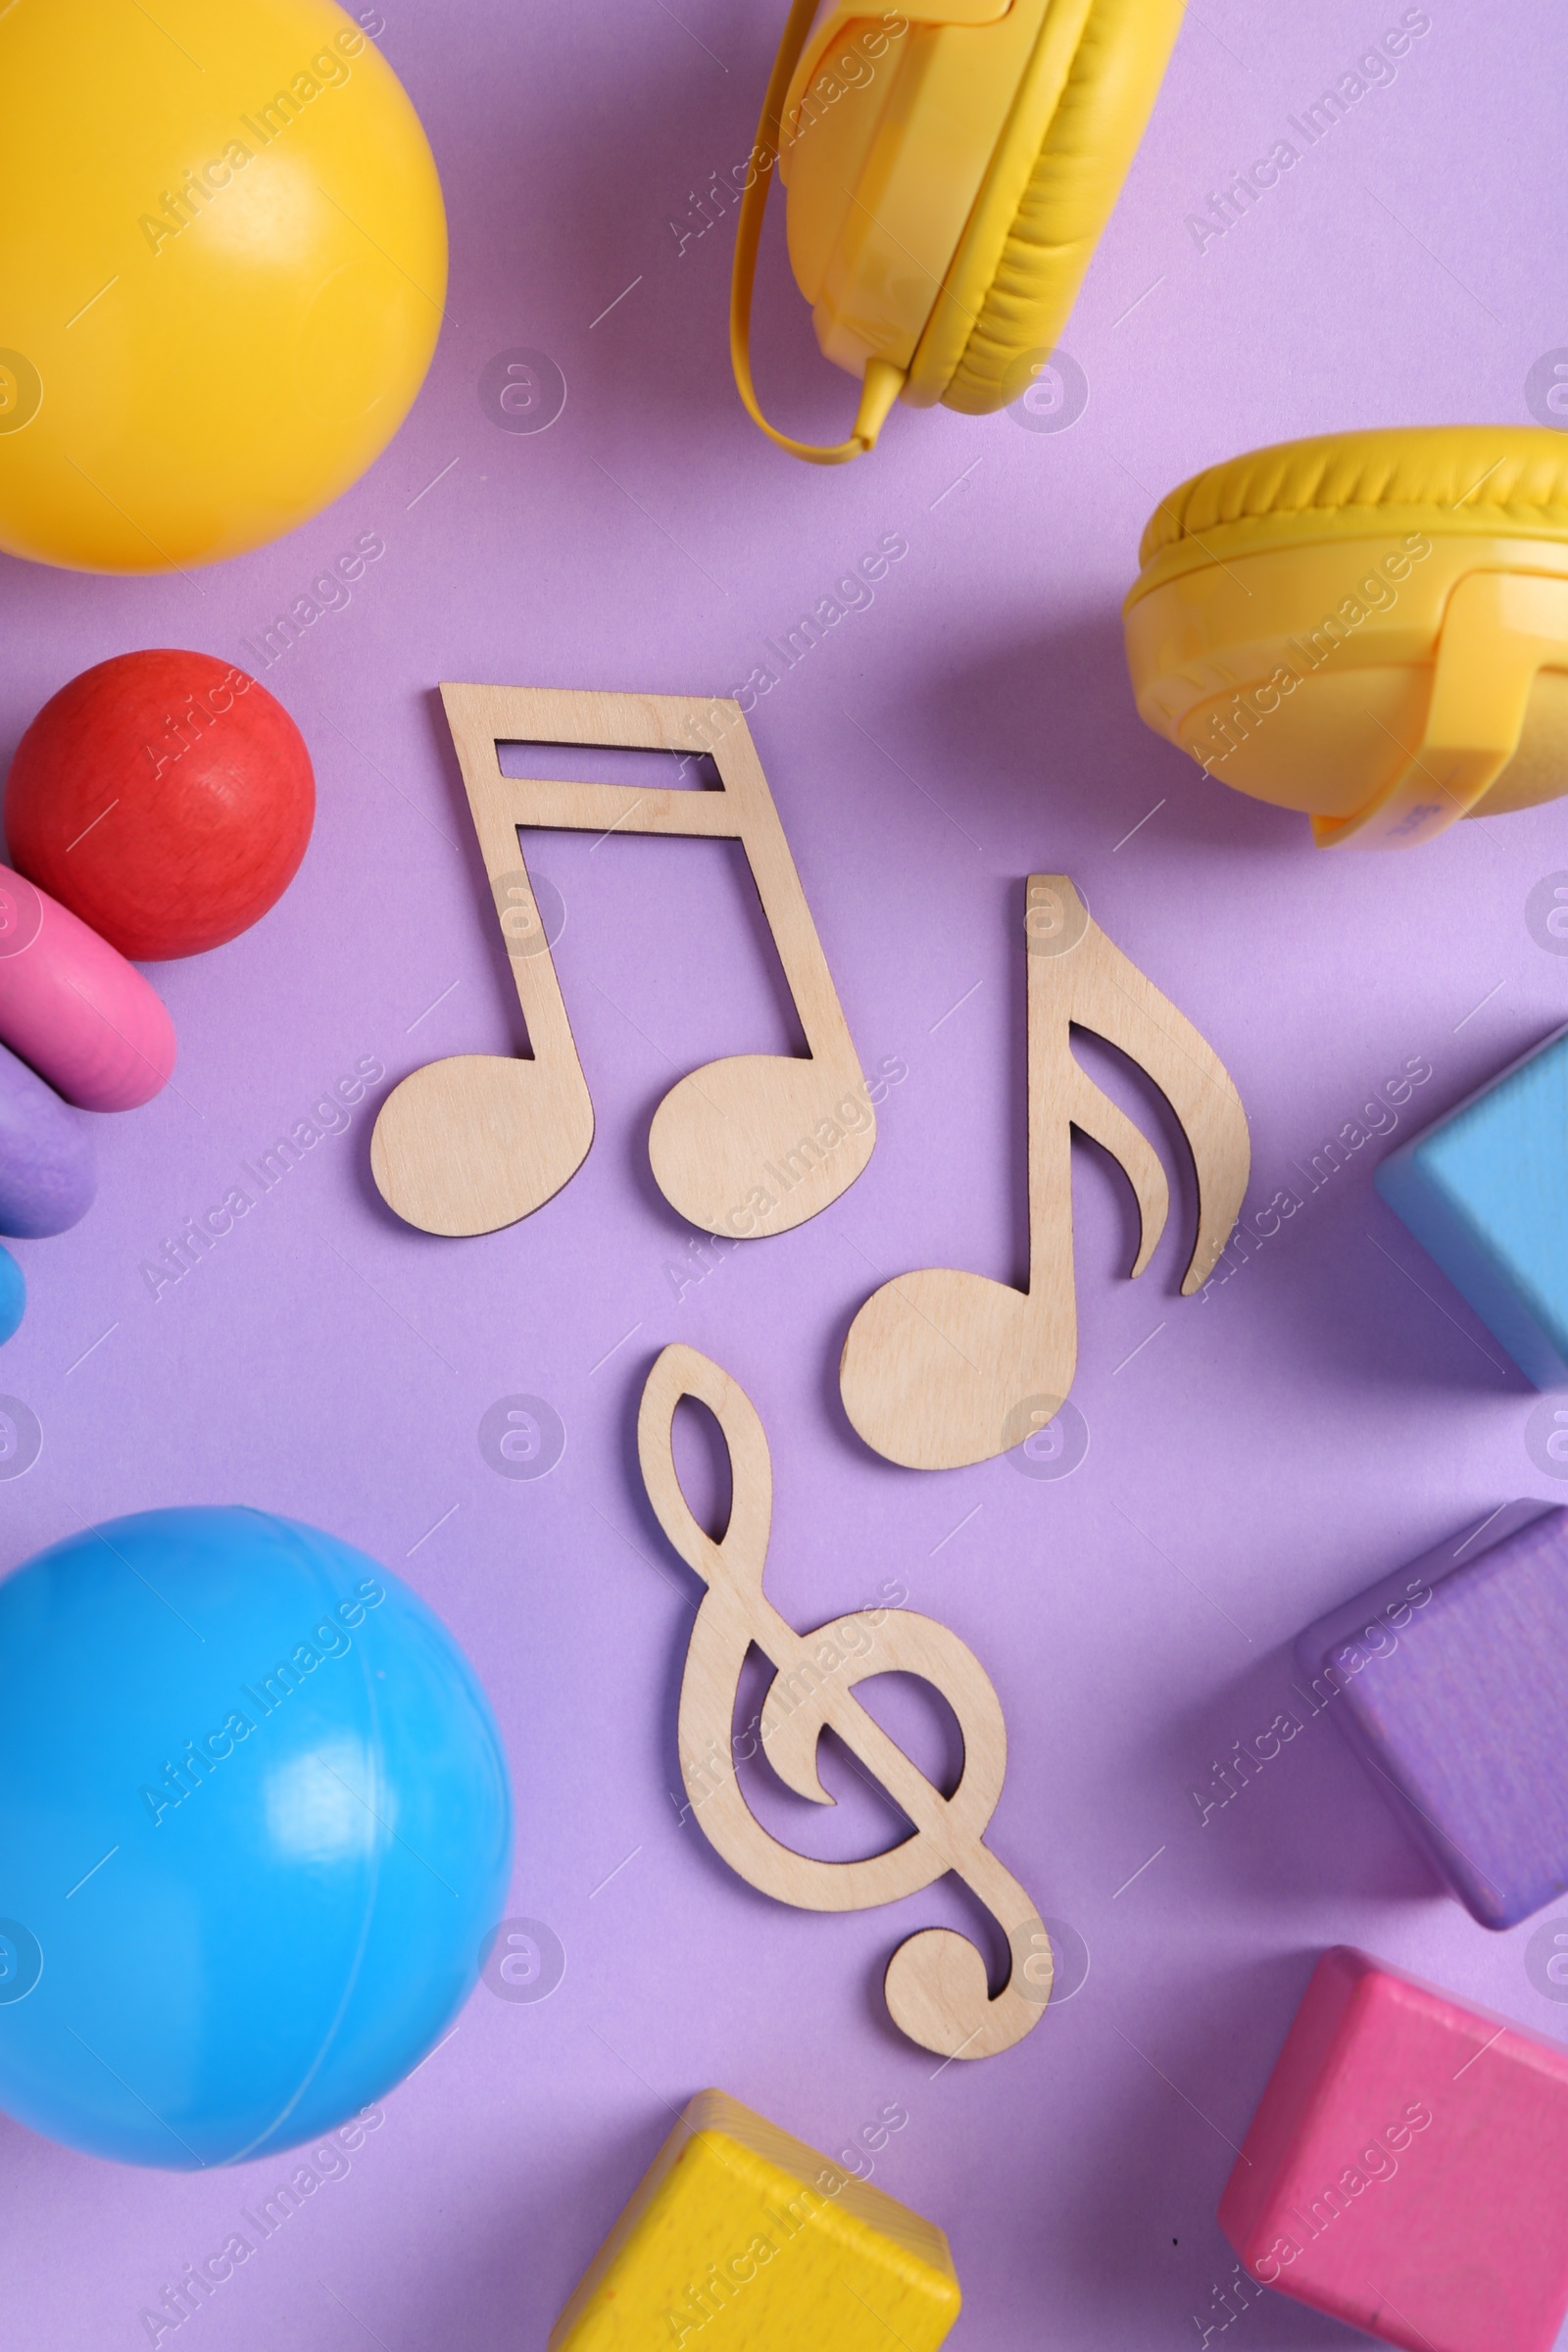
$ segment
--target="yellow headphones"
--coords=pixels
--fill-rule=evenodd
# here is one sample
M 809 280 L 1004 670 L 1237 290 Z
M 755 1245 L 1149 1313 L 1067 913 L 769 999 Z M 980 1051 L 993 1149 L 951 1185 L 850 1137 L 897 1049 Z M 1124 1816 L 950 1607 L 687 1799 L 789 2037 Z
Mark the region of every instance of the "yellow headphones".
M 1568 438 L 1547 428 L 1470 426 L 1365 431 L 1282 445 L 1212 467 L 1171 494 L 1149 523 L 1125 614 L 1128 660 L 1141 715 L 1212 773 L 1252 797 L 1310 813 L 1319 845 L 1409 846 L 1467 816 L 1532 806 L 1568 791 Z M 794 0 L 769 83 L 738 224 L 729 329 L 736 381 L 749 414 L 779 447 L 812 463 L 839 464 L 871 449 L 895 401 L 989 414 L 1025 390 L 1029 364 L 1053 350 L 1146 124 L 1180 23 L 1183 0 L 910 0 L 877 18 L 840 0 L 813 29 L 820 0 Z M 775 157 L 787 188 L 789 256 L 825 355 L 862 382 L 852 435 L 831 448 L 792 440 L 762 416 L 750 372 L 750 314 L 768 179 Z
M 1140 575 L 1123 606 L 1129 667 L 1141 716 L 1223 781 L 1258 800 L 1310 813 L 1317 843 L 1396 848 L 1427 840 L 1464 815 L 1492 815 L 1540 804 L 1568 792 L 1568 436 L 1541 426 L 1474 426 L 1368 430 L 1280 444 L 1206 469 L 1163 500 L 1143 535 Z
M 1054 346 L 1150 115 L 1181 19 L 1184 0 L 910 0 L 877 18 L 853 3 L 833 6 L 813 32 L 818 0 L 794 0 L 762 108 L 752 178 L 740 205 L 729 325 L 735 379 L 750 416 L 780 448 L 814 463 L 839 464 L 871 449 L 895 401 L 987 415 L 1024 390 L 1018 369 Z M 825 355 L 863 383 L 852 437 L 832 448 L 804 444 L 777 430 L 760 411 L 749 360 L 752 296 L 770 168 L 775 156 L 788 190 L 788 252 Z

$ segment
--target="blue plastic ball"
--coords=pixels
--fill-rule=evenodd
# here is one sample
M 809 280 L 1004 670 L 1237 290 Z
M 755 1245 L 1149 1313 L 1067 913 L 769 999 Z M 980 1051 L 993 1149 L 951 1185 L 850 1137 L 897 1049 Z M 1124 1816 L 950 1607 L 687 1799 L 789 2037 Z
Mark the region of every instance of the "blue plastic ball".
M 104 2157 L 181 2170 L 243 2161 L 318 2138 L 392 2087 L 438 2040 L 474 1985 L 483 1944 L 506 1906 L 513 1820 L 505 1756 L 485 1694 L 452 1637 L 413 1592 L 366 1555 L 317 1529 L 246 1508 L 178 1508 L 127 1516 L 54 1545 L 0 1582 L 0 2109 L 45 2135 Z
M 24 1318 L 26 1295 L 24 1278 L 21 1267 L 11 1252 L 0 1247 L 0 1346 L 9 1340 L 20 1326 Z

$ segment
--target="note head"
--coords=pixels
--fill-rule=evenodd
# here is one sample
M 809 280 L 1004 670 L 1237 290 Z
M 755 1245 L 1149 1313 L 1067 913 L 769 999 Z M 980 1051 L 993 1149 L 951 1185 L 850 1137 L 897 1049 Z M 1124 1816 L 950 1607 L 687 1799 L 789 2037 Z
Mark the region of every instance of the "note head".
M 887 1282 L 863 1303 L 853 1321 L 841 1358 L 839 1387 L 851 1424 L 873 1449 L 901 1466 L 927 1470 L 964 1467 L 995 1458 L 1018 1441 L 1009 1432 L 1021 1395 L 1066 1396 L 1074 1371 L 1075 1342 L 1071 1326 L 1055 1334 L 1028 1295 L 983 1276 L 951 1269 L 925 1269 Z
M 759 1238 L 799 1227 L 837 1200 L 865 1168 L 875 1141 L 875 1118 L 858 1071 L 834 1071 L 817 1058 L 749 1054 L 716 1060 L 681 1079 L 662 1101 L 652 1122 L 648 1149 L 655 1177 L 667 1201 L 692 1224 L 725 1239 Z
M 979 1950 L 954 1930 L 927 1929 L 905 1940 L 892 1955 L 884 1980 L 884 1992 L 891 2017 L 905 2034 L 942 2058 L 974 2060 L 996 2055 L 1021 2041 L 1041 2021 L 1050 1999 L 1054 1971 L 1049 1936 L 1038 1917 L 1032 1917 L 1008 1935 L 1009 1970 L 1007 1982 L 994 1998 L 990 1992 L 985 1962 Z
M 953 1930 L 926 1929 L 906 1939 L 891 1956 L 884 1978 L 884 1996 L 895 2025 L 916 2043 L 944 2059 L 984 2054 L 976 2045 L 984 2036 L 992 2004 L 985 1961 L 976 1946 Z
M 407 1223 L 439 1237 L 471 1237 L 503 1229 L 536 1210 L 568 1181 L 587 1154 L 594 1133 L 592 1106 L 579 1069 L 554 1070 L 537 1060 L 466 1054 L 435 1061 L 409 1074 L 383 1102 L 372 1133 L 370 1157 L 373 1177 L 386 1203 Z

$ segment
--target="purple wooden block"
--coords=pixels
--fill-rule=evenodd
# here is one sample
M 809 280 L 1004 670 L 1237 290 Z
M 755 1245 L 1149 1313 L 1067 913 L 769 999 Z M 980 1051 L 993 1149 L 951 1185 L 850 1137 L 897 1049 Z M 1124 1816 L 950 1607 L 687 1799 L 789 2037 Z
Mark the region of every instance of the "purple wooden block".
M 70 1107 L 26 1065 L 0 1045 L 0 1233 L 24 1239 L 59 1234 L 76 1223 L 91 1204 L 96 1189 L 95 1156 L 85 1116 Z
M 1496 1930 L 1511 1927 L 1568 1889 L 1568 1511 L 1526 1501 L 1509 1506 L 1472 1536 L 1450 1540 L 1306 1629 L 1296 1645 L 1298 1667 L 1319 1695 L 1333 1698 L 1336 1719 L 1402 1821 L 1478 1922 Z

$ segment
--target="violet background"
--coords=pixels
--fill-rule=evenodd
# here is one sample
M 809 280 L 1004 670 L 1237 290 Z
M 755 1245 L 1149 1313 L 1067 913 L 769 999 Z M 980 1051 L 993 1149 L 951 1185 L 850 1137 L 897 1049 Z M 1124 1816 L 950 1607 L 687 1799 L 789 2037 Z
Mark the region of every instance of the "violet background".
M 1562 1496 L 1525 1450 L 1533 1393 L 1371 1191 L 1377 1141 L 1314 1193 L 1296 1170 L 1411 1054 L 1433 1065 L 1398 1140 L 1568 1016 L 1568 968 L 1526 928 L 1531 888 L 1568 860 L 1562 806 L 1459 829 L 1413 856 L 1320 858 L 1300 822 L 1227 794 L 1140 726 L 1125 679 L 1118 610 L 1154 499 L 1208 462 L 1296 433 L 1389 422 L 1524 418 L 1526 370 L 1562 342 L 1564 20 L 1543 0 L 1431 9 L 1431 32 L 1241 223 L 1200 255 L 1183 222 L 1402 13 L 1365 0 L 1190 13 L 1152 123 L 1065 338 L 1092 390 L 1070 431 L 898 411 L 873 460 L 819 473 L 770 451 L 740 413 L 724 354 L 730 225 L 676 248 L 693 188 L 747 154 L 780 12 L 632 0 L 580 9 L 390 0 L 381 43 L 422 114 L 445 180 L 454 245 L 449 324 L 412 419 L 366 480 L 292 539 L 191 580 L 102 581 L 0 561 L 0 758 L 68 676 L 128 646 L 184 644 L 231 657 L 364 530 L 388 552 L 267 676 L 313 747 L 320 816 L 299 880 L 259 928 L 212 956 L 154 970 L 181 1038 L 175 1086 L 143 1112 L 100 1122 L 100 1201 L 70 1237 L 22 1246 L 31 1306 L 0 1376 L 43 1423 L 41 1459 L 0 1494 L 7 1564 L 88 1520 L 173 1501 L 248 1500 L 329 1526 L 410 1577 L 475 1657 L 509 1741 L 520 1815 L 513 1911 L 550 1922 L 568 1955 L 560 1989 L 535 2006 L 475 1994 L 455 2034 L 387 2104 L 384 2129 L 178 2334 L 218 2351 L 536 2345 L 684 2100 L 716 2082 L 834 2155 L 891 2100 L 908 2110 L 872 2176 L 949 2231 L 966 2297 L 955 2347 L 1138 2352 L 1186 2341 L 1234 2265 L 1214 2205 L 1317 1948 L 1348 1939 L 1555 2036 L 1568 2022 L 1525 1973 L 1530 1927 L 1489 1937 L 1440 1888 L 1330 1725 L 1318 1721 L 1204 1826 L 1188 1790 L 1289 1703 L 1290 1641 L 1311 1617 L 1516 1494 Z M 733 854 L 720 845 L 530 840 L 568 913 L 557 960 L 599 1115 L 595 1150 L 570 1187 L 516 1229 L 461 1245 L 416 1235 L 381 1207 L 367 1167 L 373 1099 L 156 1305 L 138 1267 L 363 1054 L 397 1076 L 443 1052 L 507 1049 L 518 1028 L 434 686 L 445 678 L 720 694 L 884 532 L 909 555 L 759 707 L 752 723 L 863 1061 L 903 1057 L 866 1176 L 817 1222 L 733 1253 L 676 1299 L 689 1236 L 648 1175 L 648 1118 L 676 1074 L 721 1053 L 789 1045 L 791 1017 Z M 654 1352 L 678 1337 L 733 1371 L 764 1416 L 778 1486 L 769 1591 L 805 1626 L 898 1585 L 974 1646 L 999 1687 L 1012 1741 L 996 1849 L 1093 1956 L 1088 1982 L 1010 2055 L 940 2071 L 887 2023 L 880 1970 L 904 1934 L 955 1912 L 944 1893 L 843 1920 L 786 1911 L 735 1881 L 675 1808 L 674 1703 L 696 1586 L 659 1539 L 634 1469 L 634 1406 Z M 1306 1204 L 1244 1271 L 1200 1303 L 1176 1298 L 1194 1212 L 1188 1176 L 1152 1269 L 1130 1286 L 1131 1203 L 1098 1153 L 1075 1155 L 1085 1462 L 1069 1479 L 904 1473 L 866 1452 L 842 1416 L 835 1360 L 853 1311 L 890 1274 L 943 1262 L 1017 1278 L 1024 1268 L 1022 876 L 1070 870 L 1107 931 L 1209 1036 L 1236 1077 L 1253 1125 L 1252 1213 L 1289 1185 Z M 11 2340 L 74 2352 L 144 2343 L 137 2314 L 288 2168 L 198 2179 L 113 2169 L 0 2123 L 0 2231 Z M 774 413 L 836 439 L 854 393 L 815 354 L 773 219 L 760 300 L 759 369 Z M 550 1477 L 504 1481 L 477 1450 L 481 1413 L 514 1391 L 550 1399 L 568 1439 Z M 497 430 L 476 392 L 486 362 L 517 345 L 553 356 L 569 399 L 547 433 Z M 1256 2351 L 1362 2340 L 1272 2296 L 1237 2322 Z M 935 1768 L 952 1730 L 902 1695 L 879 1702 Z M 817 1838 L 874 1837 L 880 1820 L 836 1760 L 844 1811 Z M 1142 1081 L 1085 1050 L 1166 1144 L 1172 1129 Z

